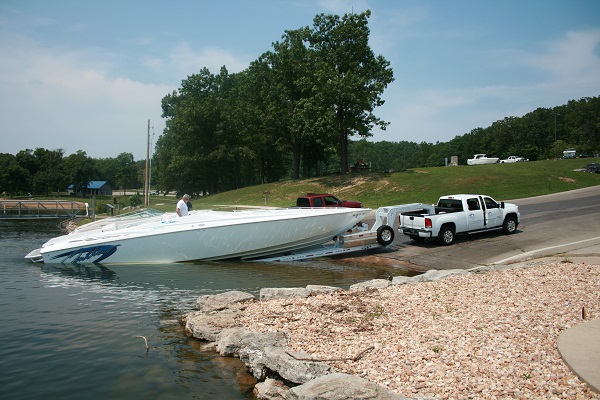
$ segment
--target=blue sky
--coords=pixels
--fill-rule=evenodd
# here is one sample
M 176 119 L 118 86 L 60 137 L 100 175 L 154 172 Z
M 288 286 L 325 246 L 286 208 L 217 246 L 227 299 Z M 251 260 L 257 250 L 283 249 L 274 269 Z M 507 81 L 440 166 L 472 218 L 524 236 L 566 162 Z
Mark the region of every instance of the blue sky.
M 374 113 L 391 124 L 385 132 L 374 131 L 373 141 L 444 142 L 509 116 L 521 116 L 540 107 L 554 107 L 576 98 L 600 96 L 600 0 L 424 0 L 420 1 L 388 0 L 355 1 L 333 0 L 280 0 L 162 1 L 108 0 L 100 1 L 70 0 L 0 0 L 0 153 L 14 153 L 29 148 L 63 149 L 67 156 L 81 149 L 94 158 L 114 157 L 123 152 L 132 153 L 136 160 L 145 159 L 147 123 L 150 119 L 156 139 L 166 125 L 161 116 L 161 98 L 180 87 L 181 81 L 205 66 L 216 74 L 224 64 L 231 73 L 243 70 L 282 37 L 284 31 L 312 25 L 314 16 L 321 13 L 341 15 L 370 9 L 370 48 L 390 61 L 396 79 L 382 95 L 386 103 Z

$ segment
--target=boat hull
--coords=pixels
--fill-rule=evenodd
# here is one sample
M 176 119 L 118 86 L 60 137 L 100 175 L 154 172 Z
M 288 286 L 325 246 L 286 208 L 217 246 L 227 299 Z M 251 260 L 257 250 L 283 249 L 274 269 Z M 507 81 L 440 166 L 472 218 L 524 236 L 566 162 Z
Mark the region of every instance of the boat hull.
M 495 157 L 488 157 L 484 154 L 475 154 L 474 157 L 467 160 L 467 165 L 477 165 L 494 164 L 499 162 L 499 158 Z
M 254 258 L 305 249 L 328 242 L 338 235 L 347 232 L 368 214 L 369 209 L 340 209 L 294 209 L 260 210 L 233 212 L 201 211 L 193 213 L 187 217 L 178 217 L 174 214 L 167 214 L 161 218 L 144 222 L 140 225 L 119 229 L 118 224 L 110 224 L 96 231 L 78 232 L 50 240 L 39 251 L 44 263 L 100 263 L 104 264 L 165 263 L 205 260 L 239 259 Z

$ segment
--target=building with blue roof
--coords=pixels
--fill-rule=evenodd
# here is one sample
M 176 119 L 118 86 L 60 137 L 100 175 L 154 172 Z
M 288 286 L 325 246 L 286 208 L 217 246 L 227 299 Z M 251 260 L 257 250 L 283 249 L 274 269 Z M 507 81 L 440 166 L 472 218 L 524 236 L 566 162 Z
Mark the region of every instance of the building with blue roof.
M 75 193 L 74 183 L 68 186 L 67 191 L 70 195 L 112 195 L 113 190 L 110 184 L 106 181 L 89 181 L 86 189 L 84 194 L 80 191 L 81 192 Z

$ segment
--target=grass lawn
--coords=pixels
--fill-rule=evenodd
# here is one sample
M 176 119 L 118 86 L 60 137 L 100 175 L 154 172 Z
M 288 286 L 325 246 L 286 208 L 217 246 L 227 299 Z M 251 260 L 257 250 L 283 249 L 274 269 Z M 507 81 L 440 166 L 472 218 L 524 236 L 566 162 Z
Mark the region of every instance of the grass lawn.
M 376 208 L 382 206 L 415 202 L 434 203 L 441 195 L 464 193 L 477 193 L 489 195 L 499 201 L 543 195 L 592 186 L 600 185 L 600 174 L 587 173 L 582 171 L 589 162 L 599 162 L 598 158 L 551 160 L 490 165 L 416 168 L 394 173 L 358 173 L 342 175 L 334 175 L 304 180 L 291 180 L 259 185 L 192 199 L 194 209 L 217 208 L 224 205 L 237 206 L 266 206 L 285 207 L 294 206 L 297 197 L 308 192 L 330 193 L 344 199 L 362 201 L 365 207 Z M 150 207 L 165 211 L 174 211 L 178 199 L 173 196 L 150 196 Z M 97 201 L 112 203 L 114 199 L 110 196 L 98 196 Z M 91 199 L 67 197 L 68 200 L 91 202 Z M 122 207 L 127 204 L 127 196 L 122 196 L 120 200 Z M 266 200 L 265 192 L 270 192 Z
M 500 201 L 549 194 L 597 185 L 600 185 L 600 174 L 585 173 L 579 170 L 598 159 L 575 159 L 571 160 L 556 160 L 472 166 L 417 168 L 389 174 L 377 173 L 360 173 L 329 176 L 297 181 L 292 180 L 254 186 L 200 198 L 192 199 L 195 209 L 212 208 L 218 205 L 231 205 L 278 206 L 282 207 L 293 206 L 297 197 L 308 192 L 330 193 L 344 199 L 362 201 L 365 207 L 376 208 L 381 206 L 415 202 L 434 203 L 441 195 L 464 193 L 479 193 L 489 195 Z M 264 192 L 270 192 L 266 203 Z

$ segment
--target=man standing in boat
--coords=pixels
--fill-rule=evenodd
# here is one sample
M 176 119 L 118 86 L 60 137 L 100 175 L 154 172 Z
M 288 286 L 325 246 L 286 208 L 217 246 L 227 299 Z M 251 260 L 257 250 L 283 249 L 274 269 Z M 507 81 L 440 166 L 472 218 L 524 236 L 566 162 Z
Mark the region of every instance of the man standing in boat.
M 179 217 L 187 216 L 188 214 L 188 208 L 187 203 L 189 199 L 189 195 L 188 194 L 184 194 L 180 200 L 178 202 L 176 207 L 176 211 Z

